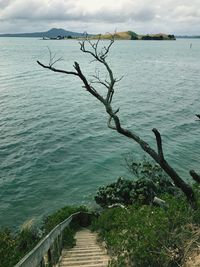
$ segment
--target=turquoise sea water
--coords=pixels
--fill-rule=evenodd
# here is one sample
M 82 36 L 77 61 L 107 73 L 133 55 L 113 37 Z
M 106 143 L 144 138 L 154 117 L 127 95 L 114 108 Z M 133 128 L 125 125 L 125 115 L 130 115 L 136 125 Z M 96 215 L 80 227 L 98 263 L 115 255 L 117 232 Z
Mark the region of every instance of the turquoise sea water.
M 30 218 L 34 217 L 38 218 L 68 204 L 82 204 L 93 203 L 93 196 L 98 186 L 114 181 L 119 175 L 130 176 L 124 165 L 124 158 L 127 153 L 132 153 L 137 160 L 144 155 L 138 145 L 107 128 L 107 117 L 101 104 L 86 92 L 77 78 L 54 73 L 40 68 L 36 63 L 38 59 L 44 62 L 48 62 L 48 51 L 47 46 L 60 57 L 65 59 L 56 65 L 71 71 L 74 60 L 78 61 L 86 74 L 92 75 L 96 67 L 95 63 L 90 63 L 91 59 L 79 51 L 79 43 L 73 40 L 65 41 L 43 41 L 38 39 L 24 38 L 0 38 L 0 213 L 0 226 L 17 225 Z M 133 130 L 155 147 L 155 139 L 152 133 L 151 129 L 155 127 L 160 130 L 163 137 L 165 155 L 172 165 L 185 179 L 190 179 L 188 172 L 191 168 L 200 171 L 200 122 L 196 120 L 194 114 L 200 112 L 200 40 L 186 40 L 172 41 L 116 41 L 108 59 L 117 77 L 125 76 L 116 88 L 114 100 L 115 106 L 120 108 L 120 116 L 124 126 Z M 104 72 L 100 71 L 103 78 Z M 192 41 L 192 49 L 189 48 Z

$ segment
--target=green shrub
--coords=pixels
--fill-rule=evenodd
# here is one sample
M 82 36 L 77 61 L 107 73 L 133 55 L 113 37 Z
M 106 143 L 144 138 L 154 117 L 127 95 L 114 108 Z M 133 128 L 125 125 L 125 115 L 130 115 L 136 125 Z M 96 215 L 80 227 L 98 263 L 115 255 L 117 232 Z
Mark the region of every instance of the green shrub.
M 69 217 L 73 213 L 80 211 L 87 211 L 85 207 L 71 207 L 67 206 L 44 218 L 40 228 L 35 227 L 32 220 L 25 223 L 22 227 L 22 229 L 15 233 L 8 229 L 0 229 L 0 267 L 12 267 L 21 259 L 33 248 L 34 248 L 41 239 L 52 230 L 55 226 Z M 79 226 L 75 222 L 69 225 L 71 226 L 65 229 L 63 235 L 63 239 L 64 247 L 72 247 L 75 243 L 74 237 L 75 231 Z
M 14 233 L 7 229 L 3 229 L 1 230 L 0 231 L 0 266 L 3 267 L 12 267 L 27 253 L 36 245 L 39 240 L 39 238 L 36 232 L 32 229 L 24 229 L 18 233 Z
M 130 180 L 125 179 L 121 177 L 117 180 L 118 181 L 107 186 L 103 186 L 99 188 L 95 197 L 95 199 L 96 203 L 103 207 L 105 207 L 116 203 L 120 203 L 127 204 L 125 205 L 131 204 L 131 199 L 130 194 L 133 189 L 134 185 L 134 182 Z
M 0 259 L 1 267 L 13 267 L 17 260 L 18 259 L 16 251 L 17 245 L 17 240 L 13 233 L 10 230 L 6 229 L 1 229 L 0 232 Z
M 159 197 L 163 194 L 166 193 L 174 195 L 181 195 L 180 191 L 174 185 L 158 165 L 152 163 L 145 160 L 143 162 L 137 163 L 127 160 L 127 164 L 131 172 L 136 178 L 136 180 L 131 180 L 120 177 L 117 181 L 106 186 L 100 187 L 97 192 L 95 198 L 96 203 L 105 208 L 113 204 L 119 203 L 122 204 L 127 205 L 139 203 L 140 204 L 151 204 L 155 196 Z
M 83 206 L 77 207 L 69 206 L 65 206 L 67 207 L 62 208 L 54 213 L 48 216 L 44 219 L 42 227 L 42 231 L 46 234 L 50 232 L 54 227 L 66 219 L 72 214 L 81 211 L 87 211 L 87 208 Z M 64 230 L 63 237 L 63 241 L 64 247 L 72 247 L 75 245 L 75 241 L 74 236 L 76 231 L 79 227 L 79 225 L 75 222 L 77 221 L 72 221 L 74 222 L 70 223 L 70 227 L 68 227 Z
M 111 266 L 122 267 L 129 267 L 133 266 L 142 267 L 169 267 L 180 266 L 180 264 L 184 258 L 184 248 L 186 243 L 192 239 L 193 232 L 191 229 L 197 225 L 196 219 L 200 214 L 200 209 L 195 211 L 188 207 L 188 203 L 183 197 L 175 198 L 172 196 L 168 195 L 163 197 L 167 202 L 170 207 L 166 210 L 158 207 L 146 205 L 141 206 L 141 205 L 128 206 L 127 209 L 116 208 L 105 210 L 97 220 L 93 224 L 93 229 L 98 230 L 101 237 L 105 240 L 110 251 L 116 258 L 112 261 Z
M 176 188 L 171 180 L 158 164 L 156 164 L 153 162 L 149 161 L 146 159 L 140 162 L 136 162 L 130 157 L 126 159 L 126 164 L 131 174 L 137 179 L 141 179 L 146 180 L 144 179 L 150 180 L 153 182 L 156 187 L 156 193 L 159 195 L 167 193 L 170 194 L 175 195 L 180 194 L 180 191 Z
M 87 211 L 87 208 L 83 206 L 77 207 L 69 206 L 65 206 L 67 207 L 64 207 L 52 214 L 43 219 L 43 224 L 42 228 L 43 230 L 46 234 L 50 232 L 54 227 L 66 219 L 72 214 L 81 211 Z
M 19 251 L 20 255 L 24 255 L 28 252 L 39 242 L 40 238 L 39 234 L 37 229 L 29 228 L 31 229 L 22 229 L 22 231 L 18 234 L 16 238 L 17 238 L 17 250 Z

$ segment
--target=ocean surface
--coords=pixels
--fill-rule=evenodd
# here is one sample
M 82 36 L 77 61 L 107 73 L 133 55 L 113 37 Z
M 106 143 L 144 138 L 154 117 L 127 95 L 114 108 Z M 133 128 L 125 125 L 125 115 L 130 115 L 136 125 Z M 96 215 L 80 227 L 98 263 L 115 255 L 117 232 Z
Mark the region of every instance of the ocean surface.
M 72 71 L 74 61 L 78 61 L 85 75 L 91 80 L 96 71 L 103 78 L 105 73 L 90 57 L 80 51 L 78 42 L 74 40 L 50 41 L 28 38 L 0 38 L 0 226 L 16 226 L 33 217 L 39 219 L 61 207 L 71 204 L 85 204 L 94 205 L 93 198 L 98 187 L 109 183 L 115 180 L 120 176 L 131 177 L 125 166 L 124 159 L 130 152 L 136 161 L 143 158 L 144 154 L 138 145 L 122 136 L 107 128 L 107 117 L 103 106 L 87 92 L 82 87 L 81 82 L 75 77 L 51 72 L 40 67 L 35 61 L 39 60 L 47 64 L 49 60 L 48 47 L 56 57 L 63 57 L 63 61 L 57 62 L 56 67 Z M 195 119 L 195 113 L 200 113 L 200 40 L 181 39 L 176 41 L 116 41 L 113 46 L 108 58 L 116 77 L 124 76 L 116 88 L 113 103 L 114 107 L 120 107 L 119 115 L 123 126 L 134 131 L 156 148 L 155 139 L 151 130 L 155 127 L 160 131 L 163 137 L 165 155 L 171 164 L 184 179 L 191 180 L 188 172 L 191 168 L 200 171 L 200 121 Z

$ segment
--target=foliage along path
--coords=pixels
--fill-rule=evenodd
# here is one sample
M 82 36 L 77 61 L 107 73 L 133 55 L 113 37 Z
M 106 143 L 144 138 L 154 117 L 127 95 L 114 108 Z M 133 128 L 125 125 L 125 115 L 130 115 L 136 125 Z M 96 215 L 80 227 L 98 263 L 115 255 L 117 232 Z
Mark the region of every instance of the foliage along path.
M 73 248 L 69 250 L 64 251 L 62 259 L 59 265 L 59 267 L 78 267 L 82 266 L 87 267 L 107 267 L 108 265 L 109 258 L 105 250 L 106 249 L 101 248 L 97 242 L 97 234 L 93 233 L 89 230 L 87 228 L 76 233 L 76 246 Z

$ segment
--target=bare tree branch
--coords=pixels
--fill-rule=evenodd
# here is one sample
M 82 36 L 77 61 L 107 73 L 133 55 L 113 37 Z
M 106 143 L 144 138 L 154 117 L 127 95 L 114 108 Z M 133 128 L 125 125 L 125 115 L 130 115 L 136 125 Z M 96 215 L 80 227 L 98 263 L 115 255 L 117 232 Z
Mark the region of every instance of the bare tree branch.
M 111 121 L 112 123 L 112 117 L 109 117 L 107 125 L 109 126 L 107 127 L 113 130 L 117 130 L 116 127 L 117 126 L 112 125 Z
M 200 114 L 195 114 L 198 119 L 200 119 Z
M 44 68 L 48 69 L 55 72 L 60 72 L 61 73 L 74 75 L 78 76 L 78 74 L 76 72 L 63 70 L 59 69 L 57 69 L 48 65 L 45 65 L 43 64 L 39 61 L 37 61 L 38 64 Z
M 106 47 L 105 45 L 104 47 L 104 51 L 106 52 L 102 52 L 101 56 L 99 57 L 104 60 L 107 56 L 108 52 L 109 54 L 110 49 L 114 42 L 115 35 L 112 35 L 111 33 L 111 37 L 110 44 Z
M 190 174 L 194 180 L 198 183 L 200 183 L 200 175 L 198 174 L 193 170 L 192 171 L 191 169 Z
M 83 74 L 78 63 L 76 61 L 74 64 L 74 67 L 77 72 L 77 74 L 82 81 L 84 85 L 84 88 L 89 92 L 101 102 L 105 105 L 105 99 L 96 91 L 98 90 L 94 90 L 94 88 L 90 86 L 86 78 Z
M 83 83 L 85 89 L 96 98 L 103 104 L 109 116 L 108 123 L 108 127 L 114 130 L 128 138 L 139 144 L 143 151 L 150 155 L 160 166 L 171 178 L 176 186 L 181 189 L 187 198 L 192 207 L 196 209 L 196 201 L 195 197 L 194 192 L 191 186 L 185 182 L 169 164 L 164 157 L 162 145 L 162 141 L 161 136 L 157 129 L 153 129 L 156 139 L 158 152 L 151 148 L 148 143 L 143 140 L 136 134 L 134 132 L 124 128 L 121 125 L 120 119 L 117 114 L 119 110 L 113 111 L 112 104 L 111 106 L 114 93 L 114 86 L 121 78 L 117 80 L 114 77 L 112 70 L 106 60 L 106 58 L 114 41 L 114 37 L 112 37 L 107 47 L 99 50 L 100 35 L 96 43 L 92 43 L 92 42 L 87 35 L 84 41 L 80 42 L 80 49 L 81 51 L 90 55 L 98 62 L 104 67 L 105 67 L 109 77 L 109 80 L 102 81 L 99 77 L 99 75 L 94 76 L 96 82 L 107 88 L 107 94 L 105 98 L 93 87 L 94 81 L 93 83 L 89 83 L 87 78 L 83 73 L 78 63 L 75 61 L 74 66 L 75 71 L 67 71 L 56 69 L 51 66 L 47 66 L 38 61 L 37 60 L 38 64 L 44 68 L 48 69 L 55 72 L 60 72 L 66 74 L 71 74 L 76 76 L 80 78 Z M 86 48 L 86 45 L 88 45 L 90 49 Z M 191 175 L 195 175 L 193 171 Z
M 109 89 L 109 87 L 107 83 L 101 80 L 99 76 L 95 75 L 91 76 L 97 80 L 95 81 L 90 82 L 93 83 L 98 83 L 104 86 L 108 89 Z
M 112 123 L 112 117 L 110 116 L 108 120 L 108 124 L 107 124 L 110 129 L 117 130 L 116 126 L 112 125 L 111 121 Z M 116 114 L 119 112 L 119 108 L 113 113 Z
M 115 82 L 119 82 L 124 78 L 123 74 L 119 79 L 115 79 Z
M 49 47 L 47 47 L 49 52 L 49 66 L 51 67 L 57 62 L 63 60 L 63 58 L 62 57 L 55 59 L 56 57 L 56 52 L 53 56 L 52 53 Z
M 161 136 L 157 129 L 153 128 L 152 130 L 154 133 L 156 137 L 158 151 L 158 155 L 160 159 L 161 162 L 164 161 L 164 157 L 163 153 L 162 142 Z

